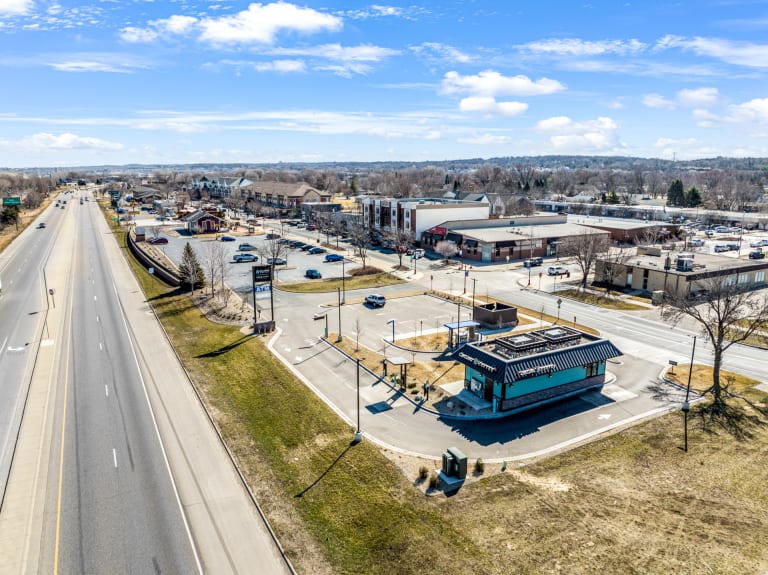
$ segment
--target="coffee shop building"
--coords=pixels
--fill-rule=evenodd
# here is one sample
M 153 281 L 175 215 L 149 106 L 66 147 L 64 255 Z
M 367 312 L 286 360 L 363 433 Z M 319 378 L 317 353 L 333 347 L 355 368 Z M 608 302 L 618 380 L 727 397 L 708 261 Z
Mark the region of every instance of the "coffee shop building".
M 559 400 L 589 390 L 602 388 L 605 382 L 607 360 L 623 354 L 610 341 L 566 326 L 554 326 L 539 330 L 467 344 L 455 351 L 452 358 L 465 365 L 464 385 L 466 390 L 491 403 L 493 412 L 512 412 Z

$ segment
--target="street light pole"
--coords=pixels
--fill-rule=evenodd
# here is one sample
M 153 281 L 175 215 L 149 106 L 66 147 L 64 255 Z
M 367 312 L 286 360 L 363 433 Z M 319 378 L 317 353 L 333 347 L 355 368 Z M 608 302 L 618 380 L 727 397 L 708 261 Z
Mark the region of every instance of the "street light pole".
M 338 309 L 338 330 L 337 343 L 342 341 L 341 315 L 341 292 L 339 287 L 337 287 Z
M 472 318 L 474 321 L 475 313 L 475 295 L 477 278 L 471 278 L 473 283 L 472 298 Z
M 342 255 L 342 296 L 341 305 L 345 304 L 345 295 L 346 297 L 345 290 L 345 259 Z
M 688 452 L 688 415 L 690 410 L 689 397 L 691 385 L 691 380 L 697 336 L 693 335 L 693 341 L 692 350 L 685 398 L 682 408 L 684 415 L 684 451 Z
M 354 435 L 354 442 L 355 444 L 359 443 L 362 439 L 361 427 L 360 422 L 360 358 L 357 358 L 357 371 L 356 380 L 357 402 L 357 427 L 356 431 Z

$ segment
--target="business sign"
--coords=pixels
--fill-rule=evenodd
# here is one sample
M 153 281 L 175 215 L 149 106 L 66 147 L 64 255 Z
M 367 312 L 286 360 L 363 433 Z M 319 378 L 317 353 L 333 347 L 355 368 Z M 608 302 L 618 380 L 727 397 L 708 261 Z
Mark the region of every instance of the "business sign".
M 3 206 L 16 206 L 20 205 L 20 197 L 4 197 L 2 203 Z
M 272 277 L 271 275 L 272 271 L 272 266 L 268 265 L 261 265 L 259 266 L 253 266 L 252 268 L 253 280 L 252 278 L 253 283 L 257 283 L 270 282 Z
M 427 232 L 435 235 L 439 235 L 443 237 L 447 236 L 447 230 L 445 227 L 439 226 L 435 226 L 427 230 Z

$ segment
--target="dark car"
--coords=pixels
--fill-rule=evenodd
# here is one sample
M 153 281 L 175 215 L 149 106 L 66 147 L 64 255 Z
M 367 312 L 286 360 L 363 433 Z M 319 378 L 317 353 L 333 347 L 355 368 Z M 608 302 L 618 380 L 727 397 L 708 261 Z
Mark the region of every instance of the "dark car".
M 40 222 L 37 226 L 38 229 L 46 228 L 46 223 L 44 222 Z
M 527 268 L 529 268 L 537 266 L 541 266 L 543 263 L 543 258 L 541 257 L 537 257 L 535 258 L 531 258 L 527 259 L 523 262 L 523 266 Z
M 246 253 L 241 254 L 236 254 L 233 258 L 233 263 L 240 263 L 255 262 L 259 259 L 257 255 Z
M 344 260 L 344 258 L 342 255 L 334 253 L 330 253 L 325 256 L 324 261 L 327 262 L 335 262 Z
M 311 279 L 321 279 L 322 277 L 321 273 L 318 270 L 314 269 L 307 269 L 305 273 L 305 277 Z
M 280 234 L 274 233 L 267 233 L 265 237 L 266 240 L 276 240 L 280 238 L 281 237 Z
M 257 249 L 255 245 L 248 243 L 242 243 L 237 247 L 238 251 L 253 251 Z
M 168 244 L 169 242 L 167 238 L 163 237 L 154 237 L 150 239 L 149 238 L 148 243 L 155 245 L 164 244 Z
M 761 250 L 757 249 L 759 250 L 754 250 L 749 253 L 749 258 L 752 259 L 761 259 L 765 258 L 765 253 Z
M 304 244 L 299 248 L 303 251 L 307 251 L 313 248 L 312 244 Z
M 224 242 L 231 242 L 236 241 L 236 238 L 227 235 L 223 235 L 220 239 Z
M 307 249 L 307 253 L 312 254 L 318 254 L 327 252 L 328 251 L 324 248 L 317 246 L 313 247 L 308 250 Z

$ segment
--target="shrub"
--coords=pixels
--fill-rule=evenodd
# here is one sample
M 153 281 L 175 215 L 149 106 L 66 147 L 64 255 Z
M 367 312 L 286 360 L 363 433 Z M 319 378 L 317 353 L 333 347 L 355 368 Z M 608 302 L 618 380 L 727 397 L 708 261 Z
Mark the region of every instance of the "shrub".
M 480 474 L 484 472 L 485 465 L 482 459 L 478 458 L 475 463 L 474 468 L 475 473 Z
M 437 489 L 438 485 L 438 476 L 436 472 L 432 472 L 429 479 L 429 488 L 432 489 Z
M 426 466 L 422 466 L 419 468 L 419 472 L 418 476 L 421 481 L 426 480 L 429 474 L 429 470 Z

